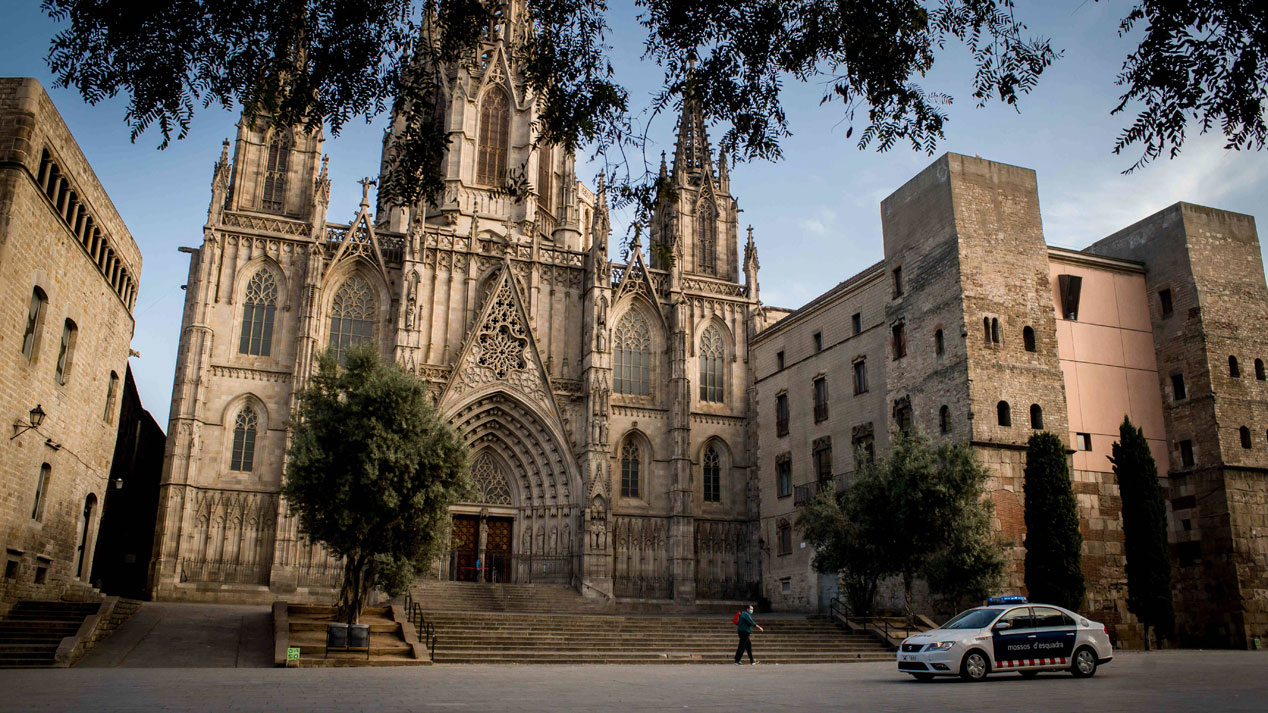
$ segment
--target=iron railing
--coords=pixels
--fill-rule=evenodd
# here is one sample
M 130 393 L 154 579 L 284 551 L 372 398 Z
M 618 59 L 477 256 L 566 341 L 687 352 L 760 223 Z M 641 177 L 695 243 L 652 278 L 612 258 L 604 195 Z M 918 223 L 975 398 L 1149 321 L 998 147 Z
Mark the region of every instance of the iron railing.
M 198 558 L 181 558 L 180 582 L 212 582 L 228 584 L 239 584 L 262 585 L 268 584 L 269 578 L 267 567 L 261 563 L 244 563 L 202 559 Z
M 438 640 L 434 623 L 427 621 L 420 604 L 414 599 L 411 592 L 407 592 L 405 596 L 405 611 L 408 622 L 414 626 L 416 634 L 425 645 L 428 652 L 429 660 L 433 661 Z
M 888 646 L 896 650 L 902 640 L 923 629 L 915 626 L 913 619 L 909 616 L 903 617 L 868 616 L 854 616 L 849 613 L 849 606 L 842 595 L 838 595 L 829 602 L 830 618 L 848 631 L 858 630 L 878 637 Z

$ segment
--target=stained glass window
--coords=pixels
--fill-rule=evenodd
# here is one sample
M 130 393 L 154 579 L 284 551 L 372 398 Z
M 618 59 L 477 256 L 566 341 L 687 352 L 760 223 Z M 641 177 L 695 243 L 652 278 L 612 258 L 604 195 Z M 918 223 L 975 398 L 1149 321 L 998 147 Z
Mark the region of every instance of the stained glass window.
M 477 183 L 500 187 L 505 180 L 507 172 L 507 155 L 509 147 L 509 127 L 510 113 L 509 100 L 504 90 L 494 88 L 488 92 L 481 103 L 480 116 L 479 139 L 477 153 Z
M 353 275 L 342 284 L 335 294 L 331 304 L 329 346 L 333 348 L 337 359 L 342 362 L 348 347 L 371 340 L 373 336 L 373 327 L 376 310 L 375 302 L 369 283 L 362 277 Z
M 263 189 L 262 203 L 264 210 L 282 211 L 284 207 L 287 174 L 291 147 L 290 136 L 284 132 L 278 132 L 269 143 Z
M 234 471 L 249 472 L 253 471 L 254 450 L 257 431 L 258 418 L 255 409 L 249 405 L 240 410 L 235 420 L 230 469 Z
M 239 351 L 243 354 L 262 356 L 270 356 L 272 335 L 277 296 L 277 286 L 271 273 L 266 270 L 259 270 L 248 282 L 244 299 L 242 326 Z
M 701 206 L 697 226 L 697 231 L 695 263 L 697 271 L 708 274 L 716 274 L 716 212 L 712 205 L 704 202 Z
M 632 309 L 622 317 L 617 326 L 614 336 L 614 388 L 616 393 L 645 396 L 650 394 L 651 372 L 650 348 L 651 344 L 650 330 L 645 319 Z
M 714 446 L 710 445 L 705 451 L 703 459 L 703 498 L 705 502 L 720 502 L 721 496 L 720 480 L 721 466 L 721 461 L 718 451 Z
M 621 497 L 639 497 L 640 462 L 641 456 L 638 445 L 633 438 L 627 438 L 621 449 Z
M 724 341 L 718 329 L 714 326 L 710 326 L 702 334 L 699 347 L 700 395 L 701 401 L 722 403 L 724 399 L 723 361 L 725 353 Z

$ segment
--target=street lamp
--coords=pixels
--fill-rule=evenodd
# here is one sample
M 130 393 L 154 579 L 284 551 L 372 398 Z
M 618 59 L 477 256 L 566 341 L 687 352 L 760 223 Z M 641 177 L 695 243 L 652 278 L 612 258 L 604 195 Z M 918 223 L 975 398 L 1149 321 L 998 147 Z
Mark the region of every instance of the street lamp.
M 39 404 L 29 412 L 29 425 L 25 426 L 18 424 L 14 424 L 15 432 L 10 441 L 28 430 L 37 429 L 42 423 L 46 415 Z

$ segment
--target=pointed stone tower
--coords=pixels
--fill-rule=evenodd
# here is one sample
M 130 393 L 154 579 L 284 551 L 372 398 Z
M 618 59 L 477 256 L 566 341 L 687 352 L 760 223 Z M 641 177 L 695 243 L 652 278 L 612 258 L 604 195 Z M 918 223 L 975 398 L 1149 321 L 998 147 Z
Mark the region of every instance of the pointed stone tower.
M 678 124 L 672 174 L 666 175 L 663 157 L 661 170 L 666 188 L 654 208 L 651 230 L 651 244 L 667 246 L 684 273 L 716 278 L 733 282 L 738 279 L 737 219 L 738 204 L 729 192 L 729 179 L 726 154 L 720 155 L 716 169 L 700 107 L 689 93 L 684 100 Z M 653 267 L 665 269 L 664 250 L 653 250 Z

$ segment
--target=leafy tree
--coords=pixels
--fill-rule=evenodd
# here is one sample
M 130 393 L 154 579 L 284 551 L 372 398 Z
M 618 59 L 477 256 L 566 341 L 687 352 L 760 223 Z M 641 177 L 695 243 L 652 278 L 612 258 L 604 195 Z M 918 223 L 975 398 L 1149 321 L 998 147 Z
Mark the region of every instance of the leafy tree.
M 1166 508 L 1155 462 L 1141 429 L 1134 426 L 1126 416 L 1120 427 L 1120 440 L 1113 444 L 1111 460 L 1119 486 L 1122 508 L 1128 592 L 1127 601 L 1128 610 L 1137 616 L 1145 626 L 1145 647 L 1150 647 L 1150 628 L 1163 637 L 1170 634 L 1174 626 L 1170 554 L 1167 532 Z
M 299 396 L 298 416 L 294 421 L 283 492 L 303 534 L 343 560 L 344 575 L 338 602 L 339 616 L 355 624 L 371 589 L 378 586 L 394 596 L 407 589 L 417 567 L 426 566 L 447 543 L 449 522 L 448 508 L 467 488 L 467 453 L 454 431 L 434 411 L 424 383 L 396 366 L 384 363 L 373 345 L 363 344 L 347 349 L 342 367 L 329 350 L 319 358 L 318 372 Z
M 861 458 L 856 462 L 864 463 L 847 492 L 836 494 L 826 490 L 798 513 L 795 523 L 805 539 L 814 549 L 812 565 L 817 572 L 836 575 L 844 591 L 852 614 L 858 616 L 871 616 L 874 612 L 875 600 L 880 578 L 889 573 L 889 562 L 877 537 L 885 528 L 889 499 L 885 481 L 874 465 Z
M 613 80 L 605 0 L 527 0 L 535 31 L 511 49 L 531 92 L 540 98 L 539 141 L 573 150 L 586 145 L 610 160 L 613 202 L 635 206 L 641 223 L 660 188 L 644 151 L 649 123 L 689 92 L 697 98 L 709 124 L 728 123 L 719 143 L 734 160 L 779 159 L 781 140 L 789 135 L 781 96 L 787 79 L 824 84 L 823 103 L 840 103 L 849 136 L 859 127 L 858 146 L 885 151 L 902 142 L 932 155 L 942 137 L 951 96 L 920 84 L 948 43 L 963 43 L 974 61 L 973 102 L 998 101 L 1015 106 L 1060 55 L 1043 37 L 1029 37 L 1010 0 L 879 0 L 862 4 L 832 0 L 638 0 L 646 36 L 644 56 L 661 66 L 664 83 L 647 108 L 630 108 L 627 91 Z M 60 86 L 75 87 L 90 104 L 123 93 L 129 98 L 126 120 L 134 138 L 156 124 L 164 146 L 173 136 L 184 137 L 199 106 L 243 104 L 248 114 L 270 116 L 280 124 L 328 125 L 333 135 L 352 117 L 374 118 L 391 107 L 397 129 L 381 191 L 389 202 L 407 204 L 436 198 L 442 189 L 440 162 L 448 140 L 434 108 L 446 82 L 446 66 L 478 61 L 481 41 L 513 10 L 508 2 L 493 0 L 194 0 L 148 4 L 122 0 L 42 0 L 46 13 L 63 26 L 52 42 L 48 60 Z M 1219 123 L 1231 146 L 1263 148 L 1266 132 L 1263 115 L 1268 70 L 1265 8 L 1239 0 L 1140 0 L 1121 23 L 1124 34 L 1146 24 L 1145 36 L 1118 78 L 1125 91 L 1115 113 L 1145 105 L 1113 149 L 1144 146 L 1140 164 L 1181 148 L 1189 119 L 1200 120 L 1203 132 Z M 527 187 L 523 166 L 507 179 L 506 191 L 521 195 Z
M 968 443 L 942 444 L 938 450 L 939 474 L 936 481 L 944 485 L 940 497 L 949 521 L 944 529 L 945 544 L 936 550 L 925 565 L 923 572 L 932 592 L 941 600 L 944 609 L 958 612 L 974 602 L 980 602 L 993 594 L 1002 580 L 1007 562 L 1005 552 L 991 524 L 993 505 L 984 495 L 988 473 L 976 458 Z
M 1077 612 L 1081 606 L 1086 592 L 1081 565 L 1082 538 L 1076 502 L 1073 492 L 1064 444 L 1055 434 L 1042 432 L 1031 436 L 1028 443 L 1025 477 L 1025 521 L 1026 531 L 1025 582 L 1031 601 L 1055 604 Z
M 954 604 L 970 598 L 981 598 L 995 587 L 1004 569 L 1004 554 L 990 527 L 991 504 L 983 498 L 987 472 L 976 460 L 969 444 L 942 443 L 935 448 L 928 437 L 914 429 L 896 433 L 891 455 L 861 468 L 851 486 L 837 499 L 825 494 L 798 514 L 797 525 L 816 549 L 813 566 L 822 573 L 841 571 L 853 611 L 870 610 L 880 576 L 897 575 L 903 580 L 907 613 L 911 614 L 912 587 L 917 578 L 925 578 L 935 596 Z

